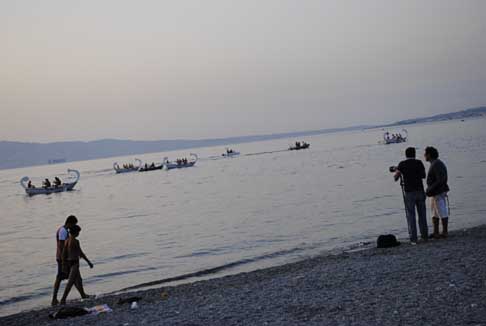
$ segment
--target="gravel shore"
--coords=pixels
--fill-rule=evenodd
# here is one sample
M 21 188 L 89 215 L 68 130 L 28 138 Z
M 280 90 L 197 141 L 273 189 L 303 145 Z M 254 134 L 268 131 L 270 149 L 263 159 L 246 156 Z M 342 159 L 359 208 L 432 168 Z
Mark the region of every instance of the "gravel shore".
M 431 241 L 414 246 L 406 244 L 390 249 L 370 249 L 333 255 L 324 255 L 295 263 L 201 282 L 119 295 L 113 295 L 77 304 L 86 307 L 107 303 L 114 311 L 96 316 L 90 315 L 62 320 L 49 320 L 48 314 L 58 309 L 49 308 L 27 312 L 0 318 L 0 326 L 17 325 L 187 325 L 486 325 L 486 226 L 451 233 L 449 239 Z M 141 296 L 138 309 L 130 309 L 130 304 L 118 305 L 119 298 Z

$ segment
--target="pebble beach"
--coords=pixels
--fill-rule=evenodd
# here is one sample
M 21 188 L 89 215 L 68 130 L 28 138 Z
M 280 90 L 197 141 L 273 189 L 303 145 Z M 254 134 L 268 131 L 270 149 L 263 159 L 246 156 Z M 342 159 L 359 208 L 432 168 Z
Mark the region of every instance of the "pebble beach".
M 108 304 L 114 312 L 95 315 L 90 315 L 60 320 L 52 320 L 47 316 L 60 308 L 48 308 L 25 312 L 0 318 L 0 325 L 60 325 L 214 325 L 478 325 L 486 325 L 486 225 L 474 228 L 452 232 L 447 240 L 435 240 L 413 246 L 405 243 L 398 247 L 386 249 L 369 248 L 357 251 L 346 251 L 336 254 L 329 253 L 286 265 L 182 285 L 107 296 L 83 302 L 73 301 L 70 306 L 89 307 L 99 304 Z M 118 300 L 136 296 L 140 298 L 137 309 L 131 309 L 130 303 L 118 304 Z

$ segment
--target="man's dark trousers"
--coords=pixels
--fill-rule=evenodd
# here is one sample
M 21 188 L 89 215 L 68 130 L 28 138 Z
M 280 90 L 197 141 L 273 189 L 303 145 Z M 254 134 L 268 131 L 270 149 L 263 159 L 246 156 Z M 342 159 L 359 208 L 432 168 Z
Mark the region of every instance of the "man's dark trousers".
M 412 192 L 405 192 L 405 203 L 407 214 L 408 229 L 410 238 L 411 241 L 416 242 L 417 240 L 416 209 L 418 213 L 418 220 L 419 224 L 420 232 L 422 239 L 428 239 L 428 230 L 426 214 L 426 194 L 422 191 L 414 191 Z

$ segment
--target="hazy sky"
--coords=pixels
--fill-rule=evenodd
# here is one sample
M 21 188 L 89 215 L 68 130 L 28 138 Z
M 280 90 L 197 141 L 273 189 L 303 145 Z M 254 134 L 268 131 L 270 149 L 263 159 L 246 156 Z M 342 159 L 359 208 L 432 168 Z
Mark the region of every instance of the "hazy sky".
M 89 140 L 103 138 L 147 139 L 219 137 L 336 127 L 389 121 L 462 109 L 486 104 L 486 1 L 453 0 L 421 1 L 274 0 L 124 1 L 120 0 L 46 1 L 0 1 L 0 140 L 46 141 L 63 140 Z

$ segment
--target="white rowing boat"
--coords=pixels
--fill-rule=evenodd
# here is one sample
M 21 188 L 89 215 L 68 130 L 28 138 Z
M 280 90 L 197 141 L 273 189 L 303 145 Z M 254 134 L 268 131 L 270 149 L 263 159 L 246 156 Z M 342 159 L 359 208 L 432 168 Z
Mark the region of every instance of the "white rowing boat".
M 398 133 L 394 134 L 389 132 L 388 131 L 384 133 L 383 138 L 383 144 L 395 144 L 407 142 L 408 136 L 408 132 L 406 129 L 402 129 L 402 131 Z
M 59 186 L 41 187 L 40 188 L 34 187 L 29 187 L 27 182 L 31 179 L 25 175 L 20 181 L 21 186 L 26 190 L 27 195 L 31 196 L 39 194 L 48 194 L 69 191 L 71 191 L 77 183 L 79 181 L 80 175 L 79 171 L 70 169 L 67 169 L 68 173 L 74 176 L 74 180 L 70 182 L 64 182 Z
M 222 155 L 224 157 L 230 157 L 239 156 L 240 154 L 240 152 L 232 150 L 233 149 L 227 149 L 225 154 L 224 152 Z
M 198 159 L 198 157 L 196 154 L 192 153 L 190 155 L 192 158 L 192 160 L 191 160 L 186 163 L 182 163 L 181 161 L 177 162 L 173 162 L 169 161 L 167 157 L 164 158 L 164 169 L 168 170 L 173 169 L 178 169 L 191 167 L 195 165 Z

